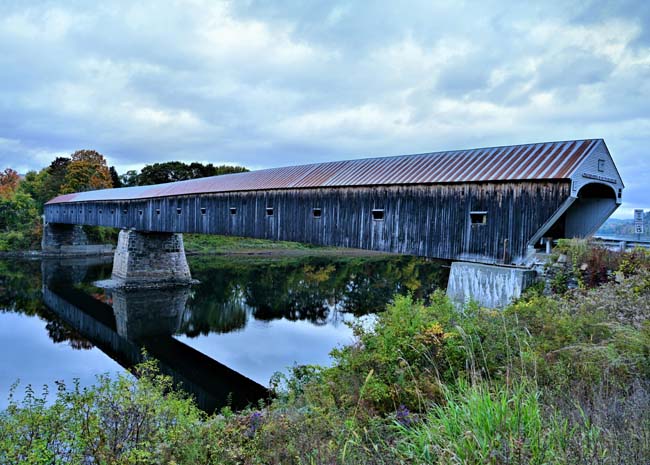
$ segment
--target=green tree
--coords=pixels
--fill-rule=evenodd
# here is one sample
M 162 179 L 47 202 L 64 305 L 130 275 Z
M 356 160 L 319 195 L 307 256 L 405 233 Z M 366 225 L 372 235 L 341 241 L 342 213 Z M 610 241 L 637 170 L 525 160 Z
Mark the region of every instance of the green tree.
M 60 193 L 69 193 L 110 188 L 113 187 L 110 171 L 107 166 L 105 158 L 99 153 L 93 150 L 80 150 L 73 153 L 65 175 L 63 184 Z
M 114 166 L 111 166 L 109 169 L 110 174 L 113 188 L 118 188 L 122 187 L 122 183 L 120 177 L 117 172 Z
M 35 171 L 31 171 L 26 174 L 19 186 L 19 191 L 29 195 L 35 202 L 39 212 L 42 213 L 44 203 L 57 194 L 55 193 L 51 195 L 47 192 L 47 183 L 50 177 L 47 167 L 38 172 Z
M 0 250 L 11 250 L 26 249 L 38 242 L 41 232 L 38 209 L 36 203 L 31 196 L 23 192 L 19 191 L 8 197 L 0 197 Z
M 146 185 L 159 184 L 219 175 L 244 172 L 248 171 L 245 167 L 223 165 L 215 167 L 212 163 L 206 165 L 196 162 L 189 164 L 177 161 L 170 161 L 172 162 L 156 163 L 152 165 L 146 165 L 137 176 L 137 185 Z
M 57 157 L 51 163 L 44 171 L 42 183 L 42 189 L 38 197 L 33 197 L 38 201 L 44 203 L 60 194 L 67 172 L 68 167 L 71 161 L 69 158 L 63 157 Z
M 121 187 L 130 187 L 138 185 L 138 174 L 136 170 L 128 170 L 127 172 L 119 176 L 119 180 L 121 184 Z

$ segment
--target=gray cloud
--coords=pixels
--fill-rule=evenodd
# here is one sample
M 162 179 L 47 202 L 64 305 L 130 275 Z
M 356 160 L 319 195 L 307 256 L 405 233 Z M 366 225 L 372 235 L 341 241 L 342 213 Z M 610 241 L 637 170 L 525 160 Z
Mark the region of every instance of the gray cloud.
M 650 176 L 647 148 L 650 137 L 650 6 L 642 1 L 543 2 L 535 6 L 518 2 L 411 2 L 407 7 L 398 2 L 217 2 L 203 0 L 140 2 L 114 1 L 90 6 L 87 2 L 0 2 L 0 165 L 24 170 L 41 168 L 55 156 L 83 148 L 96 148 L 122 171 L 155 161 L 175 159 L 238 163 L 255 168 L 325 160 L 549 140 L 604 136 L 627 182 L 626 207 L 647 206 L 648 190 L 640 180 Z

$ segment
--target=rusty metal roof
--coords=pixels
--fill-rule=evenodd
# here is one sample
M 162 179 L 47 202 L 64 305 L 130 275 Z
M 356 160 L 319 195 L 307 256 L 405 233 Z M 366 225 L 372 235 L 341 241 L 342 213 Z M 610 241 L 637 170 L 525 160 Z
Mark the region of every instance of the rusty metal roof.
M 69 202 L 125 200 L 209 193 L 306 188 L 414 184 L 563 179 L 569 178 L 580 164 L 602 139 L 582 140 L 531 144 L 375 158 L 353 160 L 275 168 L 182 181 L 164 184 L 100 190 L 63 195 L 50 200 L 48 204 Z

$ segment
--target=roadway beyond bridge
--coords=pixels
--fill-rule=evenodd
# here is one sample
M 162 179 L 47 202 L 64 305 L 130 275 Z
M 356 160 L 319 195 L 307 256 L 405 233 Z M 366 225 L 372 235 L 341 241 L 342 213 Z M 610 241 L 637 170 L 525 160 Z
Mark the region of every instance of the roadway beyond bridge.
M 448 292 L 456 301 L 471 297 L 488 306 L 500 306 L 519 294 L 531 280 L 529 269 L 536 251 L 557 238 L 590 237 L 621 204 L 624 185 L 603 139 L 589 139 L 364 159 L 277 168 L 163 184 L 75 193 L 55 197 L 45 205 L 43 251 L 51 253 L 67 253 L 87 246 L 79 224 L 121 228 L 112 275 L 126 286 L 191 282 L 183 247 L 182 233 L 219 234 L 417 255 L 453 261 Z

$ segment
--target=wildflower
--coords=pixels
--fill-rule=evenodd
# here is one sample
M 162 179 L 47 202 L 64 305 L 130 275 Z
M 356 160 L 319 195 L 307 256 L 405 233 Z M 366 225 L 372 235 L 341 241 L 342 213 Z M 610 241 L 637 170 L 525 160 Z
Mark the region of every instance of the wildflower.
M 408 409 L 405 405 L 401 404 L 398 408 L 396 412 L 396 418 L 399 423 L 403 426 L 410 426 L 413 422 L 413 417 Z
M 248 420 L 249 426 L 245 433 L 248 438 L 252 438 L 261 425 L 262 421 L 262 413 L 258 411 L 252 413 Z

